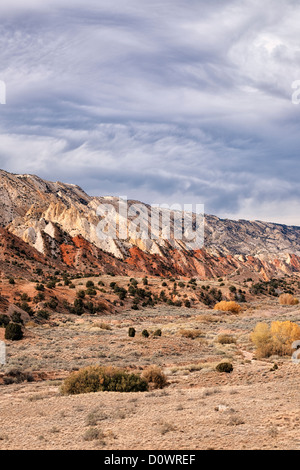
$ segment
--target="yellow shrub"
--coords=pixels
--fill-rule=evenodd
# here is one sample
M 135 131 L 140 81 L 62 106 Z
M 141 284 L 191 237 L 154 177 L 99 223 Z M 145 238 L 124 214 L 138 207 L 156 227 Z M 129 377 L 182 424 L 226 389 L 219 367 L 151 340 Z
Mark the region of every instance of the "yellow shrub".
M 287 294 L 283 294 L 279 297 L 279 301 L 281 305 L 295 305 L 299 304 L 299 300 L 296 298 L 291 294 L 285 293 Z
M 229 311 L 233 313 L 239 313 L 242 309 L 240 305 L 233 301 L 221 301 L 215 305 L 214 310 L 227 311 Z
M 272 355 L 273 350 L 272 337 L 269 326 L 265 323 L 261 322 L 255 326 L 254 330 L 250 336 L 251 340 L 255 345 L 257 349 L 257 357 L 268 357 Z
M 292 343 L 297 340 L 300 340 L 300 327 L 295 323 L 288 321 L 281 322 L 279 321 L 272 322 L 270 327 L 265 323 L 258 323 L 250 336 L 257 349 L 256 353 L 257 357 L 268 357 L 274 354 L 283 355 L 281 356 L 292 354 Z
M 285 321 L 283 322 L 277 321 L 271 323 L 271 332 L 275 353 L 283 355 L 292 353 L 291 346 L 293 342 L 300 339 L 300 328 L 297 324 L 290 321 Z

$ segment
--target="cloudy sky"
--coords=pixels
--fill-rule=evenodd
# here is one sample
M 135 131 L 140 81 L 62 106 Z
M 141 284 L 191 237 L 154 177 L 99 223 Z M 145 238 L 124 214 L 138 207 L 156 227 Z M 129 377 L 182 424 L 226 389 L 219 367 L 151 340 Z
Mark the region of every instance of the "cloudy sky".
M 150 0 L 11 0 L 0 3 L 0 79 L 7 85 L 7 104 L 0 106 L 0 168 L 17 173 L 34 173 L 46 179 L 80 184 L 91 195 L 123 195 L 150 203 L 205 204 L 205 211 L 222 217 L 258 219 L 300 225 L 300 134 L 299 130 L 300 106 L 292 103 L 292 83 L 300 78 L 300 4 L 293 0 L 237 0 Z

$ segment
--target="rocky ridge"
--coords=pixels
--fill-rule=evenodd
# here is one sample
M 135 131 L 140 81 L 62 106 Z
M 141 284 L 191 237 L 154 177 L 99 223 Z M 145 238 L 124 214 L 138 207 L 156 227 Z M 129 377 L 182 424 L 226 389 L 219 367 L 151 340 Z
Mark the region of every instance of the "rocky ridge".
M 108 207 L 107 229 L 114 229 L 114 212 L 123 202 L 115 197 L 90 197 L 79 186 L 57 182 L 50 182 L 33 175 L 17 175 L 0 170 L 0 184 L 1 190 L 0 215 L 1 235 L 4 240 L 9 239 L 9 234 L 15 237 L 15 244 L 19 243 L 33 250 L 29 257 L 37 262 L 52 266 L 53 270 L 61 267 L 82 271 L 94 270 L 127 274 L 137 271 L 155 275 L 169 275 L 196 276 L 202 278 L 218 277 L 241 271 L 245 277 L 254 274 L 266 279 L 273 276 L 300 272 L 300 227 L 296 227 L 258 221 L 234 220 L 223 219 L 205 214 L 204 247 L 199 241 L 199 246 L 191 244 L 189 240 L 175 238 L 167 239 L 163 229 L 150 213 L 150 206 L 141 204 L 137 201 L 128 201 L 128 205 L 137 204 L 135 213 L 128 220 L 121 214 L 118 219 L 120 232 L 128 229 L 127 239 L 99 239 L 99 224 L 102 220 L 99 208 Z M 171 233 L 182 229 L 182 218 L 172 211 L 162 209 L 163 217 L 170 220 Z M 0 270 L 7 272 L 3 248 L 0 252 Z M 191 227 L 195 221 L 195 215 L 186 213 L 187 220 Z M 152 238 L 144 239 L 140 234 L 149 231 L 152 225 Z

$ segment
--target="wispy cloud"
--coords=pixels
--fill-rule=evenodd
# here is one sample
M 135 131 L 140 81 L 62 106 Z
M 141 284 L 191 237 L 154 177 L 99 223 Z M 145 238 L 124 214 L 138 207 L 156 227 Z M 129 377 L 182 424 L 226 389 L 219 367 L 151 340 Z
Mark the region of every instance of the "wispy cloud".
M 0 79 L 7 83 L 7 104 L 0 107 L 0 166 L 10 171 L 36 173 L 46 178 L 78 183 L 89 193 L 123 195 L 148 202 L 205 203 L 208 212 L 227 217 L 256 218 L 300 224 L 298 180 L 300 176 L 298 126 L 300 107 L 291 104 L 291 83 L 300 77 L 300 5 L 292 0 L 267 1 L 263 3 L 253 0 L 243 2 L 163 0 L 158 2 L 91 0 L 83 1 L 33 0 L 26 2 L 12 0 L 0 5 Z

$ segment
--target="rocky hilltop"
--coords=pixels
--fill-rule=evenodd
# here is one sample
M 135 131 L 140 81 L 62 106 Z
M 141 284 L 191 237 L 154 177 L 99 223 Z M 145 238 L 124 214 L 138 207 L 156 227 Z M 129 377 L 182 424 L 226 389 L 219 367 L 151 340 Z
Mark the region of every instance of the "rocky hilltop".
M 70 269 L 84 272 L 93 271 L 126 274 L 137 271 L 155 275 L 171 275 L 196 276 L 204 279 L 237 273 L 244 276 L 268 278 L 275 276 L 300 272 L 300 227 L 296 227 L 258 221 L 234 220 L 224 220 L 212 215 L 205 215 L 204 243 L 193 244 L 186 238 L 166 237 L 164 223 L 155 222 L 150 213 L 150 206 L 143 205 L 137 201 L 128 201 L 128 208 L 133 204 L 139 204 L 138 212 L 127 220 L 122 214 L 118 219 L 118 229 L 121 233 L 128 229 L 127 237 L 111 239 L 100 239 L 98 227 L 102 219 L 99 209 L 104 203 L 108 209 L 106 230 L 114 228 L 114 210 L 124 203 L 115 197 L 90 197 L 79 186 L 57 182 L 50 182 L 33 175 L 17 175 L 0 170 L 0 186 L 1 190 L 0 211 L 1 238 L 0 269 L 5 274 L 13 269 L 9 259 L 12 251 L 23 258 L 22 263 L 15 264 L 23 273 L 32 271 L 37 264 L 47 266 L 51 269 Z M 171 234 L 182 232 L 182 217 L 173 211 L 162 209 L 161 216 L 170 220 Z M 188 213 L 184 215 L 192 228 L 195 221 L 195 215 Z M 152 226 L 152 239 L 141 238 L 141 233 L 149 232 Z

